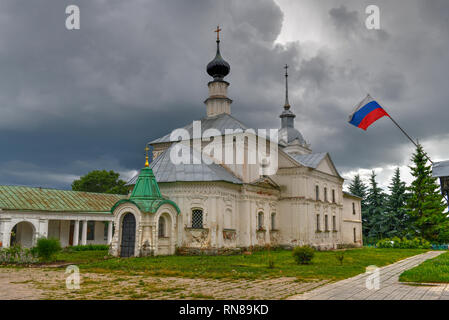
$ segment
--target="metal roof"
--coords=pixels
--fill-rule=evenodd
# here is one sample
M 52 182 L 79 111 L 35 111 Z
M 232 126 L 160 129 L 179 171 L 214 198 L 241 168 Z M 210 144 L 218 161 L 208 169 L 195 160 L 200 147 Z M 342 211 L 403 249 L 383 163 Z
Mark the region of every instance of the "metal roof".
M 436 162 L 433 164 L 432 172 L 434 177 L 444 177 L 449 176 L 449 160 L 446 161 Z
M 209 181 L 224 181 L 242 185 L 242 181 L 226 169 L 220 165 L 215 163 L 207 164 L 202 160 L 200 164 L 193 164 L 193 158 L 190 164 L 174 164 L 170 158 L 170 152 L 177 144 L 183 149 L 182 153 L 189 153 L 189 147 L 181 143 L 175 143 L 168 148 L 151 163 L 150 164 L 150 168 L 152 169 L 158 183 L 169 182 L 175 182 L 182 181 L 186 182 Z M 190 148 L 191 153 L 195 159 L 201 159 L 201 153 L 192 148 Z M 138 175 L 135 175 L 126 185 L 135 185 Z
M 316 169 L 320 162 L 326 157 L 327 153 L 316 153 L 301 155 L 303 154 L 295 154 L 287 153 L 288 155 L 301 164 L 307 167 L 313 168 Z
M 298 140 L 302 145 L 306 144 L 306 142 L 303 137 L 301 133 L 296 128 L 292 127 L 284 127 L 279 130 L 279 136 L 280 144 L 285 144 L 287 145 L 291 143 L 295 140 Z
M 135 204 L 139 208 L 141 212 L 154 213 L 164 204 L 169 204 L 173 206 L 176 210 L 179 215 L 180 210 L 176 203 L 168 199 L 163 198 L 162 196 L 153 172 L 151 168 L 145 166 L 140 172 L 138 176 L 136 184 L 133 190 L 129 199 L 125 199 L 119 200 L 111 209 L 112 213 L 118 205 L 129 202 Z
M 4 186 L 0 185 L 0 208 L 4 210 L 37 211 L 60 212 L 83 212 L 87 213 L 100 212 L 109 212 L 112 206 L 121 199 L 126 198 L 126 195 L 105 194 L 52 189 L 17 186 Z
M 226 129 L 231 129 L 233 130 L 240 129 L 244 131 L 249 128 L 248 127 L 235 118 L 228 114 L 223 113 L 215 116 L 210 117 L 206 117 L 200 120 L 201 122 L 201 129 L 203 134 L 205 130 L 211 129 L 215 129 L 221 132 L 222 135 L 224 135 Z M 171 133 L 150 142 L 150 144 L 153 144 L 170 142 L 170 137 Z M 187 130 L 191 138 L 193 138 L 193 122 L 183 127 L 183 129 Z
M 349 192 L 343 191 L 343 195 L 344 195 L 360 199 L 364 199 L 362 197 L 355 195 Z

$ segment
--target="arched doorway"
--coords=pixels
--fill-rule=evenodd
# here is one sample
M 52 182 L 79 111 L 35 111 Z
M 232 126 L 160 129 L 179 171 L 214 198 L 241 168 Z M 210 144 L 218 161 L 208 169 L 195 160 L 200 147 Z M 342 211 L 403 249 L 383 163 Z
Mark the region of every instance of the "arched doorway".
M 34 237 L 35 233 L 34 226 L 29 222 L 25 221 L 17 223 L 12 229 L 11 232 L 10 246 L 16 245 L 20 245 L 22 247 L 26 248 L 30 248 L 34 246 Z
M 172 249 L 172 220 L 169 214 L 165 213 L 160 215 L 158 223 L 158 255 L 166 255 L 173 254 Z
M 126 213 L 123 218 L 122 222 L 121 231 L 121 242 L 120 257 L 129 257 L 134 256 L 135 247 L 136 229 L 136 220 L 133 214 L 129 213 Z

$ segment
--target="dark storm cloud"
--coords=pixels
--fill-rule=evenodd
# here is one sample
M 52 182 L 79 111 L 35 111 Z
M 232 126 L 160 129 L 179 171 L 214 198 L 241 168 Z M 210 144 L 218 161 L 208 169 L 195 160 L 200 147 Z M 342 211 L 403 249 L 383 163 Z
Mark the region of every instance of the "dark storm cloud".
M 283 13 L 274 1 L 174 1 L 114 0 L 78 1 L 42 0 L 35 2 L 20 0 L 5 0 L 0 3 L 0 163 L 0 183 L 68 187 L 73 178 L 93 169 L 113 169 L 128 174 L 142 165 L 143 146 L 148 141 L 168 133 L 174 128 L 204 116 L 208 77 L 204 67 L 214 56 L 215 45 L 213 29 L 219 23 L 222 27 L 222 55 L 231 65 L 231 73 L 227 79 L 231 84 L 229 95 L 234 100 L 232 113 L 252 127 L 278 127 L 283 100 L 283 64 L 290 64 L 291 103 L 297 115 L 297 124 L 315 151 L 329 151 L 341 171 L 382 166 L 403 161 L 404 139 L 387 120 L 375 124 L 367 134 L 345 123 L 352 106 L 370 90 L 414 135 L 424 140 L 447 133 L 447 86 L 448 62 L 447 5 L 442 1 L 423 5 L 423 1 L 380 1 L 382 31 L 369 31 L 364 26 L 366 4 L 355 1 L 321 1 L 313 6 L 328 23 L 326 30 L 335 43 L 318 43 L 316 52 L 311 56 L 298 33 L 298 41 L 281 45 L 275 43 L 283 25 Z M 65 6 L 78 3 L 81 10 L 81 31 L 65 30 Z M 308 1 L 303 1 L 306 11 Z

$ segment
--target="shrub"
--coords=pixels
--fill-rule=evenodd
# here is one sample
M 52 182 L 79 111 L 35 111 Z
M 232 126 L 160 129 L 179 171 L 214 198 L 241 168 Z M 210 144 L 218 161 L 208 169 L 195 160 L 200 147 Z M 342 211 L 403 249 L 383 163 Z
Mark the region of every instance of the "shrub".
M 275 263 L 274 259 L 270 254 L 268 257 L 268 268 L 270 269 L 274 269 L 275 265 Z
M 50 238 L 41 238 L 37 240 L 36 250 L 37 254 L 41 260 L 45 261 L 49 261 L 53 258 L 55 254 L 61 251 L 61 247 L 60 242 L 58 239 Z
M 27 264 L 34 263 L 38 261 L 37 257 L 33 249 L 23 248 L 19 245 L 15 245 L 8 248 L 4 248 L 0 249 L 0 264 Z
M 309 264 L 313 258 L 314 257 L 315 251 L 312 247 L 305 245 L 307 246 L 299 246 L 294 248 L 292 253 L 295 260 L 298 264 Z
M 401 239 L 398 237 L 394 237 L 390 240 L 392 241 L 392 247 L 395 248 L 400 248 L 401 246 Z
M 341 266 L 343 263 L 345 251 L 337 251 L 336 254 L 336 258 L 340 263 Z
M 68 251 L 94 251 L 109 250 L 109 245 L 94 244 L 90 244 L 88 245 L 82 245 L 72 246 L 68 248 Z
M 427 240 L 420 238 L 409 239 L 405 238 L 405 237 L 401 239 L 397 237 L 395 237 L 391 239 L 387 238 L 380 240 L 377 242 L 376 247 L 381 248 L 389 248 L 412 249 L 429 249 L 431 248 L 431 244 Z
M 380 240 L 376 243 L 376 247 L 381 248 L 393 248 L 393 243 L 391 239 L 387 238 L 386 239 L 382 239 Z

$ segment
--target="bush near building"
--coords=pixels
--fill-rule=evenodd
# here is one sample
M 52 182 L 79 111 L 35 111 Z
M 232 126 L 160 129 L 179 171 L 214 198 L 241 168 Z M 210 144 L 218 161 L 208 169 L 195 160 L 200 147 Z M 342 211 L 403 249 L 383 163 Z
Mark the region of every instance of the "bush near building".
M 376 247 L 381 248 L 388 248 L 409 249 L 431 249 L 432 246 L 430 242 L 424 239 L 420 238 L 407 239 L 405 238 L 393 237 L 395 238 L 387 238 L 380 240 L 376 243 Z

